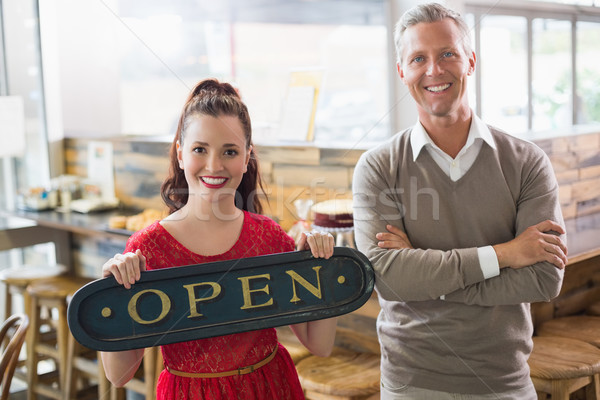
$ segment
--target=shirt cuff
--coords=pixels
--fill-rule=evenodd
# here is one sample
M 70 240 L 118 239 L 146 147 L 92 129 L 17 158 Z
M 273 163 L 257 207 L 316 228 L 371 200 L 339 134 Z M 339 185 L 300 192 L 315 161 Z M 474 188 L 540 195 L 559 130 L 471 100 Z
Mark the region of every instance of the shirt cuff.
M 487 246 L 483 247 L 477 248 L 478 255 L 481 269 L 485 280 L 499 275 L 500 271 L 498 259 L 496 254 L 492 246 Z

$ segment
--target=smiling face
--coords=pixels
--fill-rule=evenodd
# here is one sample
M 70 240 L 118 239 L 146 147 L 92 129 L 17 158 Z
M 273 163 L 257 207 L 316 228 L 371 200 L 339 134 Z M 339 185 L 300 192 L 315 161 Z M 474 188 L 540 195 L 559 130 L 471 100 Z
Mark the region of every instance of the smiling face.
M 177 143 L 177 154 L 180 168 L 184 171 L 190 194 L 190 201 L 203 200 L 234 203 L 236 189 L 239 185 L 246 170 L 250 155 L 251 146 L 247 145 L 243 128 L 238 118 L 233 116 L 220 116 L 216 118 L 205 115 L 192 116 L 187 127 L 183 144 Z
M 474 72 L 475 62 L 475 53 L 466 56 L 460 31 L 452 19 L 446 18 L 440 21 L 429 23 L 422 22 L 407 28 L 402 37 L 402 63 L 397 65 L 399 75 L 417 103 L 420 120 L 430 119 L 434 117 L 455 117 L 463 113 L 470 113 L 467 95 L 467 77 Z

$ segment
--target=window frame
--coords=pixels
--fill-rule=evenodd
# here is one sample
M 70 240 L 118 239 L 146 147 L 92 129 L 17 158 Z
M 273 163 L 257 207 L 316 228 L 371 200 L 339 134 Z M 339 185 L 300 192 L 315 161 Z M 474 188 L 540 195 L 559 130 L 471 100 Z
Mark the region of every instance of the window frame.
M 476 2 L 466 2 L 464 8 L 465 14 L 472 14 L 475 22 L 473 28 L 474 50 L 477 55 L 481 54 L 481 19 L 490 15 L 524 17 L 527 21 L 527 91 L 528 95 L 527 104 L 527 131 L 532 133 L 533 120 L 533 20 L 538 18 L 569 21 L 571 25 L 571 70 L 573 71 L 571 79 L 571 105 L 577 105 L 577 22 L 585 22 L 600 23 L 600 11 L 599 7 L 532 1 L 523 2 L 509 1 L 504 1 L 500 4 L 474 1 Z M 482 111 L 482 79 L 481 72 L 478 67 L 475 74 L 476 92 L 475 112 L 480 116 Z M 571 113 L 571 127 L 577 126 L 577 107 L 572 106 Z

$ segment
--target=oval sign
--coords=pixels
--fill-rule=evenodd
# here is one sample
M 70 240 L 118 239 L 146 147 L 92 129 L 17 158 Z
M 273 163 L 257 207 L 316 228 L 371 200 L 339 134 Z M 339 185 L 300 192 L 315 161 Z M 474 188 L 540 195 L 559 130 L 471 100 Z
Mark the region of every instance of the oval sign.
M 112 277 L 97 280 L 86 285 L 76 292 L 69 305 L 68 322 L 75 339 L 88 348 L 103 351 L 115 351 L 154 346 L 298 323 L 337 316 L 354 311 L 368 300 L 374 288 L 374 273 L 371 264 L 363 254 L 351 248 L 336 247 L 331 259 L 313 258 L 309 251 L 284 253 L 142 272 L 141 279 L 130 289 L 126 289 Z

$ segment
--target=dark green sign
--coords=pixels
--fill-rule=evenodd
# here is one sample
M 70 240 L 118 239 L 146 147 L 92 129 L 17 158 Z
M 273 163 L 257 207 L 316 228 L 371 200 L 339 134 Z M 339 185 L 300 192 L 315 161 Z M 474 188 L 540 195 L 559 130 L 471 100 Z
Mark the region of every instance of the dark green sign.
M 97 280 L 85 286 L 75 293 L 68 310 L 68 322 L 74 337 L 83 345 L 94 350 L 113 351 L 147 347 L 291 324 L 337 316 L 356 310 L 367 301 L 374 287 L 374 274 L 371 264 L 363 254 L 350 248 L 336 247 L 333 255 L 329 260 L 313 258 L 309 251 L 285 253 L 143 272 L 140 280 L 129 290 L 119 285 L 113 277 Z

